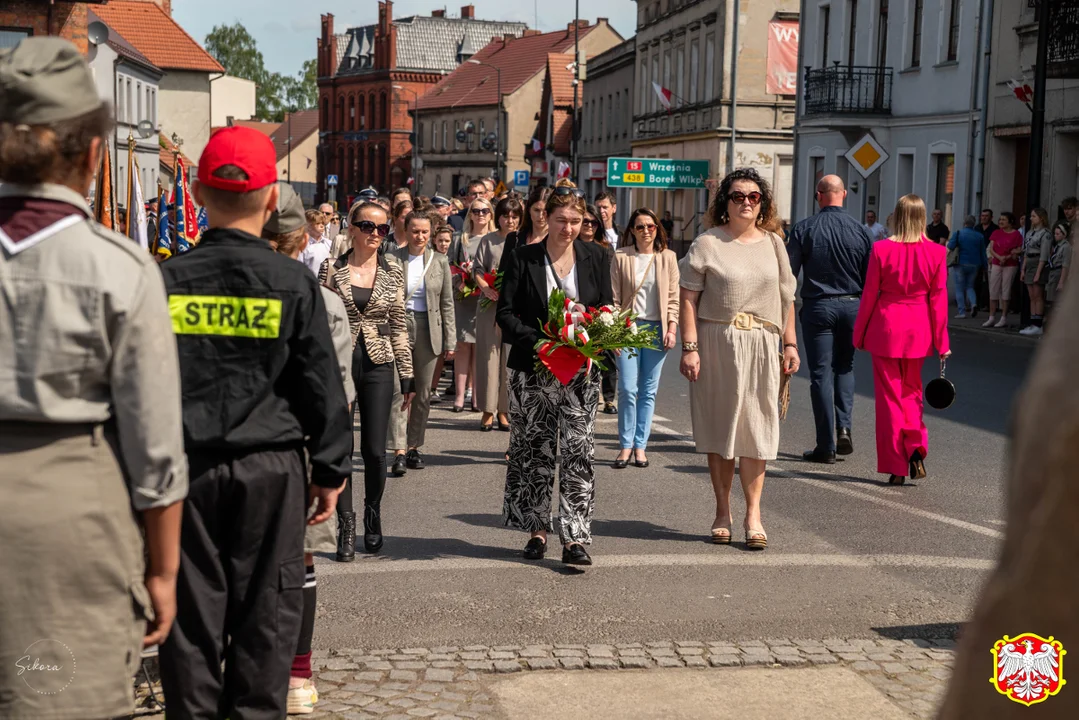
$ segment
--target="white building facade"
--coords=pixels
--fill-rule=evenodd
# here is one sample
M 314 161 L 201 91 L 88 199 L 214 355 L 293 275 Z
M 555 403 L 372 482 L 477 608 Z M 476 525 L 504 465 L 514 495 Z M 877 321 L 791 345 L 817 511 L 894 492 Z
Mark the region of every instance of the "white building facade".
M 875 211 L 882 223 L 892 212 L 899 197 L 912 192 L 924 198 L 929 209 L 941 208 L 949 228 L 961 227 L 963 216 L 976 211 L 968 200 L 970 183 L 976 182 L 973 139 L 977 128 L 977 77 L 981 73 L 980 32 L 982 2 L 975 0 L 803 0 L 801 19 L 801 77 L 793 207 L 794 220 L 806 217 L 817 211 L 814 193 L 817 180 L 825 174 L 838 174 L 850 189 L 847 210 L 862 220 L 869 209 Z M 844 156 L 868 134 L 882 147 L 888 158 L 866 179 Z

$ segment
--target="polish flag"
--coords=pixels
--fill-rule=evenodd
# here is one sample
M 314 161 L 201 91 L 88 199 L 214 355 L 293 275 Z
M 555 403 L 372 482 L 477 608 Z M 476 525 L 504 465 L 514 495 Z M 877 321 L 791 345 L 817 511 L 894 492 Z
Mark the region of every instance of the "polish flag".
M 538 139 L 534 137 L 531 142 L 531 145 L 533 153 L 539 153 L 542 149 L 543 145 Z
M 571 168 L 569 164 L 564 162 L 559 162 L 557 174 L 557 179 L 562 179 L 569 178 Z
M 655 91 L 659 97 L 659 101 L 662 106 L 670 112 L 672 94 L 670 90 L 661 86 L 658 83 L 654 82 L 652 84 Z

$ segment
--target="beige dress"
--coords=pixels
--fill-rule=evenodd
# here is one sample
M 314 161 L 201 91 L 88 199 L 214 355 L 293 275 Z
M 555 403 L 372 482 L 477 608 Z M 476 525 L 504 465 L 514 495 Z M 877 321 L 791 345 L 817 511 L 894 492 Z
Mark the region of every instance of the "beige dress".
M 701 293 L 697 309 L 700 376 L 691 386 L 691 410 L 696 450 L 700 453 L 714 453 L 728 459 L 742 457 L 770 460 L 776 458 L 779 444 L 779 413 L 778 400 L 781 368 L 782 332 L 794 295 L 796 284 L 782 240 L 774 234 L 750 245 L 737 242 L 717 227 L 696 238 L 686 256 L 680 261 L 681 287 Z M 753 316 L 752 329 L 743 329 L 734 324 L 739 313 Z
M 476 375 L 474 379 L 475 404 L 483 413 L 509 413 L 507 364 L 508 354 L 503 348 L 500 330 L 495 320 L 496 308 L 492 305 L 485 309 L 479 308 L 476 315 Z M 506 240 L 497 232 L 490 232 L 481 239 L 473 259 L 475 274 L 480 275 L 489 272 L 496 272 L 500 264 Z

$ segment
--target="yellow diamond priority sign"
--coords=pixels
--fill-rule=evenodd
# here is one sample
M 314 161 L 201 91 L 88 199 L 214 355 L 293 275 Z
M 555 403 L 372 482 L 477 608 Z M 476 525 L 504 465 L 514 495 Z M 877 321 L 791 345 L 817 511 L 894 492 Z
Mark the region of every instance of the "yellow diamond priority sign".
M 845 156 L 849 163 L 866 179 L 882 165 L 886 162 L 889 157 L 887 153 L 871 134 L 867 134 L 849 149 Z

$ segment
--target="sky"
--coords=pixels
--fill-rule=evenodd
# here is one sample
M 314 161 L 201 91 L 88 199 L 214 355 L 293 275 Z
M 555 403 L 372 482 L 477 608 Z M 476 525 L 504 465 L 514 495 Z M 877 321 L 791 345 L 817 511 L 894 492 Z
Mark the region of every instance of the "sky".
M 297 75 L 304 60 L 315 57 L 317 40 L 320 34 L 320 14 L 331 13 L 335 15 L 335 31 L 341 33 L 348 27 L 377 23 L 377 0 L 188 0 L 172 0 L 173 16 L 200 44 L 215 25 L 241 22 L 257 42 L 268 70 L 290 75 Z M 529 27 L 547 31 L 565 27 L 574 18 L 575 0 L 471 0 L 478 19 L 526 22 Z M 636 4 L 633 0 L 586 0 L 581 4 L 581 17 L 594 21 L 595 17 L 607 17 L 616 31 L 627 39 L 635 34 Z M 432 10 L 446 8 L 448 16 L 459 16 L 461 5 L 470 4 L 468 0 L 439 1 L 435 0 L 395 0 L 393 10 L 395 18 L 413 15 L 430 15 Z

